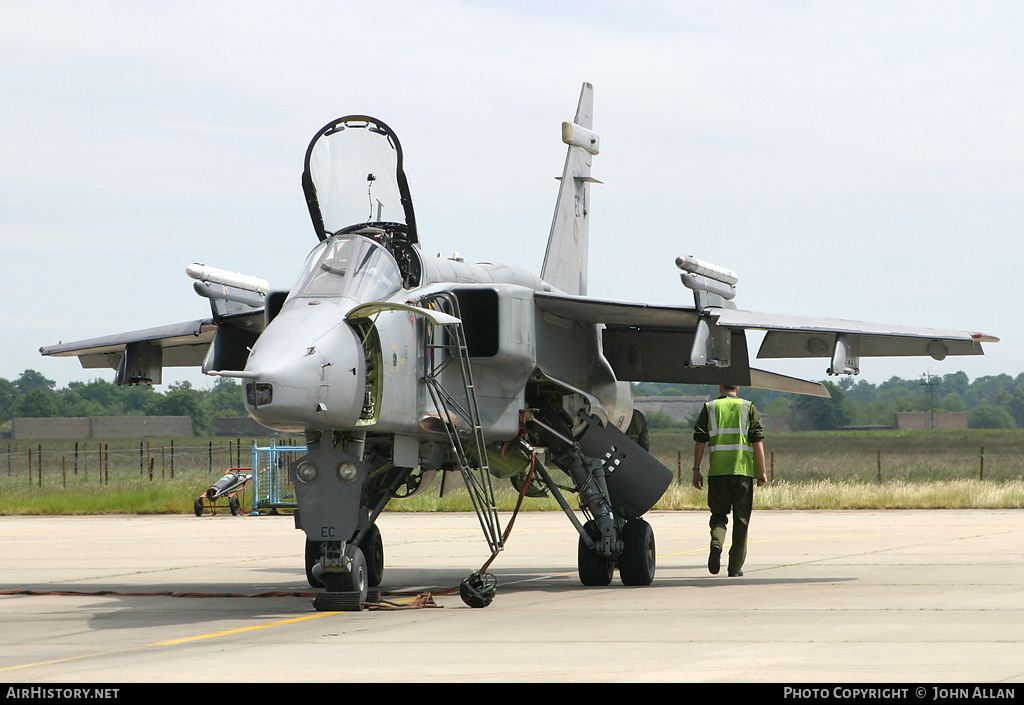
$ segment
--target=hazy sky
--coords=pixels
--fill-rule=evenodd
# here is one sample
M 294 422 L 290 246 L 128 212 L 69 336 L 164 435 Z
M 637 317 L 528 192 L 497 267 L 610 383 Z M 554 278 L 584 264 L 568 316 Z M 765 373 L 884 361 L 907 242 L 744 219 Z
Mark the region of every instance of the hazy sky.
M 1 377 L 12 379 L 30 367 L 59 382 L 113 377 L 112 371 L 82 370 L 76 360 L 41 358 L 39 346 L 208 316 L 208 303 L 194 294 L 183 269 L 192 261 L 254 274 L 287 289 L 315 241 L 299 182 L 305 146 L 322 124 L 347 113 L 372 114 L 389 124 L 402 140 L 423 251 L 540 269 L 564 155 L 559 123 L 572 118 L 582 81 L 595 85 L 595 124 L 603 152 L 594 159 L 591 221 L 590 294 L 610 298 L 692 304 L 673 261 L 690 253 L 739 273 L 737 306 L 753 310 L 980 331 L 1001 337 L 981 358 L 862 359 L 863 380 L 965 371 L 969 377 L 1024 371 L 1021 253 L 1024 200 L 1024 3 L 923 1 L 707 2 L 313 2 L 8 2 L 0 3 L 0 127 Z M 826 360 L 755 362 L 764 368 L 814 379 L 823 379 Z M 197 374 L 168 369 L 163 379 L 209 384 Z

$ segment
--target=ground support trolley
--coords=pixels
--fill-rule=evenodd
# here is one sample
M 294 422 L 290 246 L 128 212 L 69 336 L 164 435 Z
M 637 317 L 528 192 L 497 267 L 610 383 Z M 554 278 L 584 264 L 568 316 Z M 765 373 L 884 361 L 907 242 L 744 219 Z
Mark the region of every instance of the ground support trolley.
M 223 477 L 208 488 L 205 493 L 196 498 L 194 505 L 194 512 L 197 517 L 202 516 L 205 510 L 209 509 L 211 515 L 217 515 L 217 508 L 230 509 L 231 514 L 236 516 L 240 514 L 245 500 L 246 489 L 252 480 L 251 468 L 238 468 L 230 468 Z M 239 492 L 242 496 L 239 500 Z

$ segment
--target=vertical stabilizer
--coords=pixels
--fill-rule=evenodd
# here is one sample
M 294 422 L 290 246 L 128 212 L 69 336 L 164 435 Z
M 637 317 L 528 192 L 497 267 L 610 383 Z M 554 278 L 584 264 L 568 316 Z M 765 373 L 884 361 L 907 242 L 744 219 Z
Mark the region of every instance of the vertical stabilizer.
M 568 149 L 540 278 L 568 294 L 586 295 L 587 291 L 589 224 L 589 183 L 600 183 L 590 177 L 592 156 L 599 153 L 599 138 L 593 131 L 593 86 L 584 82 L 574 122 L 562 123 L 562 139 Z

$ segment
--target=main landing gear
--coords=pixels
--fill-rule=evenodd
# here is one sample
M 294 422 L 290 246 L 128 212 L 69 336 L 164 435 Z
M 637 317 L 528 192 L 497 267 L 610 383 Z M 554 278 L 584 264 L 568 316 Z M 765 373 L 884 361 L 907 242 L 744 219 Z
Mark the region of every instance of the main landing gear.
M 600 553 L 593 547 L 589 546 L 581 534 L 578 545 L 578 570 L 581 583 L 586 586 L 607 586 L 611 581 L 617 567 L 622 583 L 629 586 L 642 586 L 652 584 L 656 569 L 656 555 L 653 529 L 644 519 L 630 519 L 620 533 L 622 549 L 617 558 L 607 553 Z M 583 527 L 596 546 L 596 529 L 594 521 L 588 521 Z
M 572 478 L 587 521 L 581 526 L 576 515 L 540 463 L 534 466 L 553 496 L 579 531 L 578 567 L 581 584 L 588 586 L 604 586 L 609 585 L 617 568 L 623 585 L 640 586 L 652 584 L 656 569 L 656 554 L 653 528 L 641 516 L 655 504 L 672 480 L 672 473 L 645 450 L 612 425 L 603 426 L 593 417 L 582 413 L 578 431 L 571 428 L 566 417 L 556 412 L 537 416 L 527 420 L 527 427 L 539 442 L 548 448 L 550 460 Z

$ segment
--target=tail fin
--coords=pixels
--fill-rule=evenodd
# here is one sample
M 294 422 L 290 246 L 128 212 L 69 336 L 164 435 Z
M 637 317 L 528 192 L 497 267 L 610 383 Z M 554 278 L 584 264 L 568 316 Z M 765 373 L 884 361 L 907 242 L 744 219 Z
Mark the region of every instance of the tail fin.
M 568 149 L 540 278 L 568 294 L 586 295 L 587 290 L 589 228 L 589 184 L 600 182 L 590 177 L 592 155 L 599 154 L 599 138 L 593 131 L 593 86 L 584 82 L 574 122 L 563 122 L 562 127 L 562 139 Z

